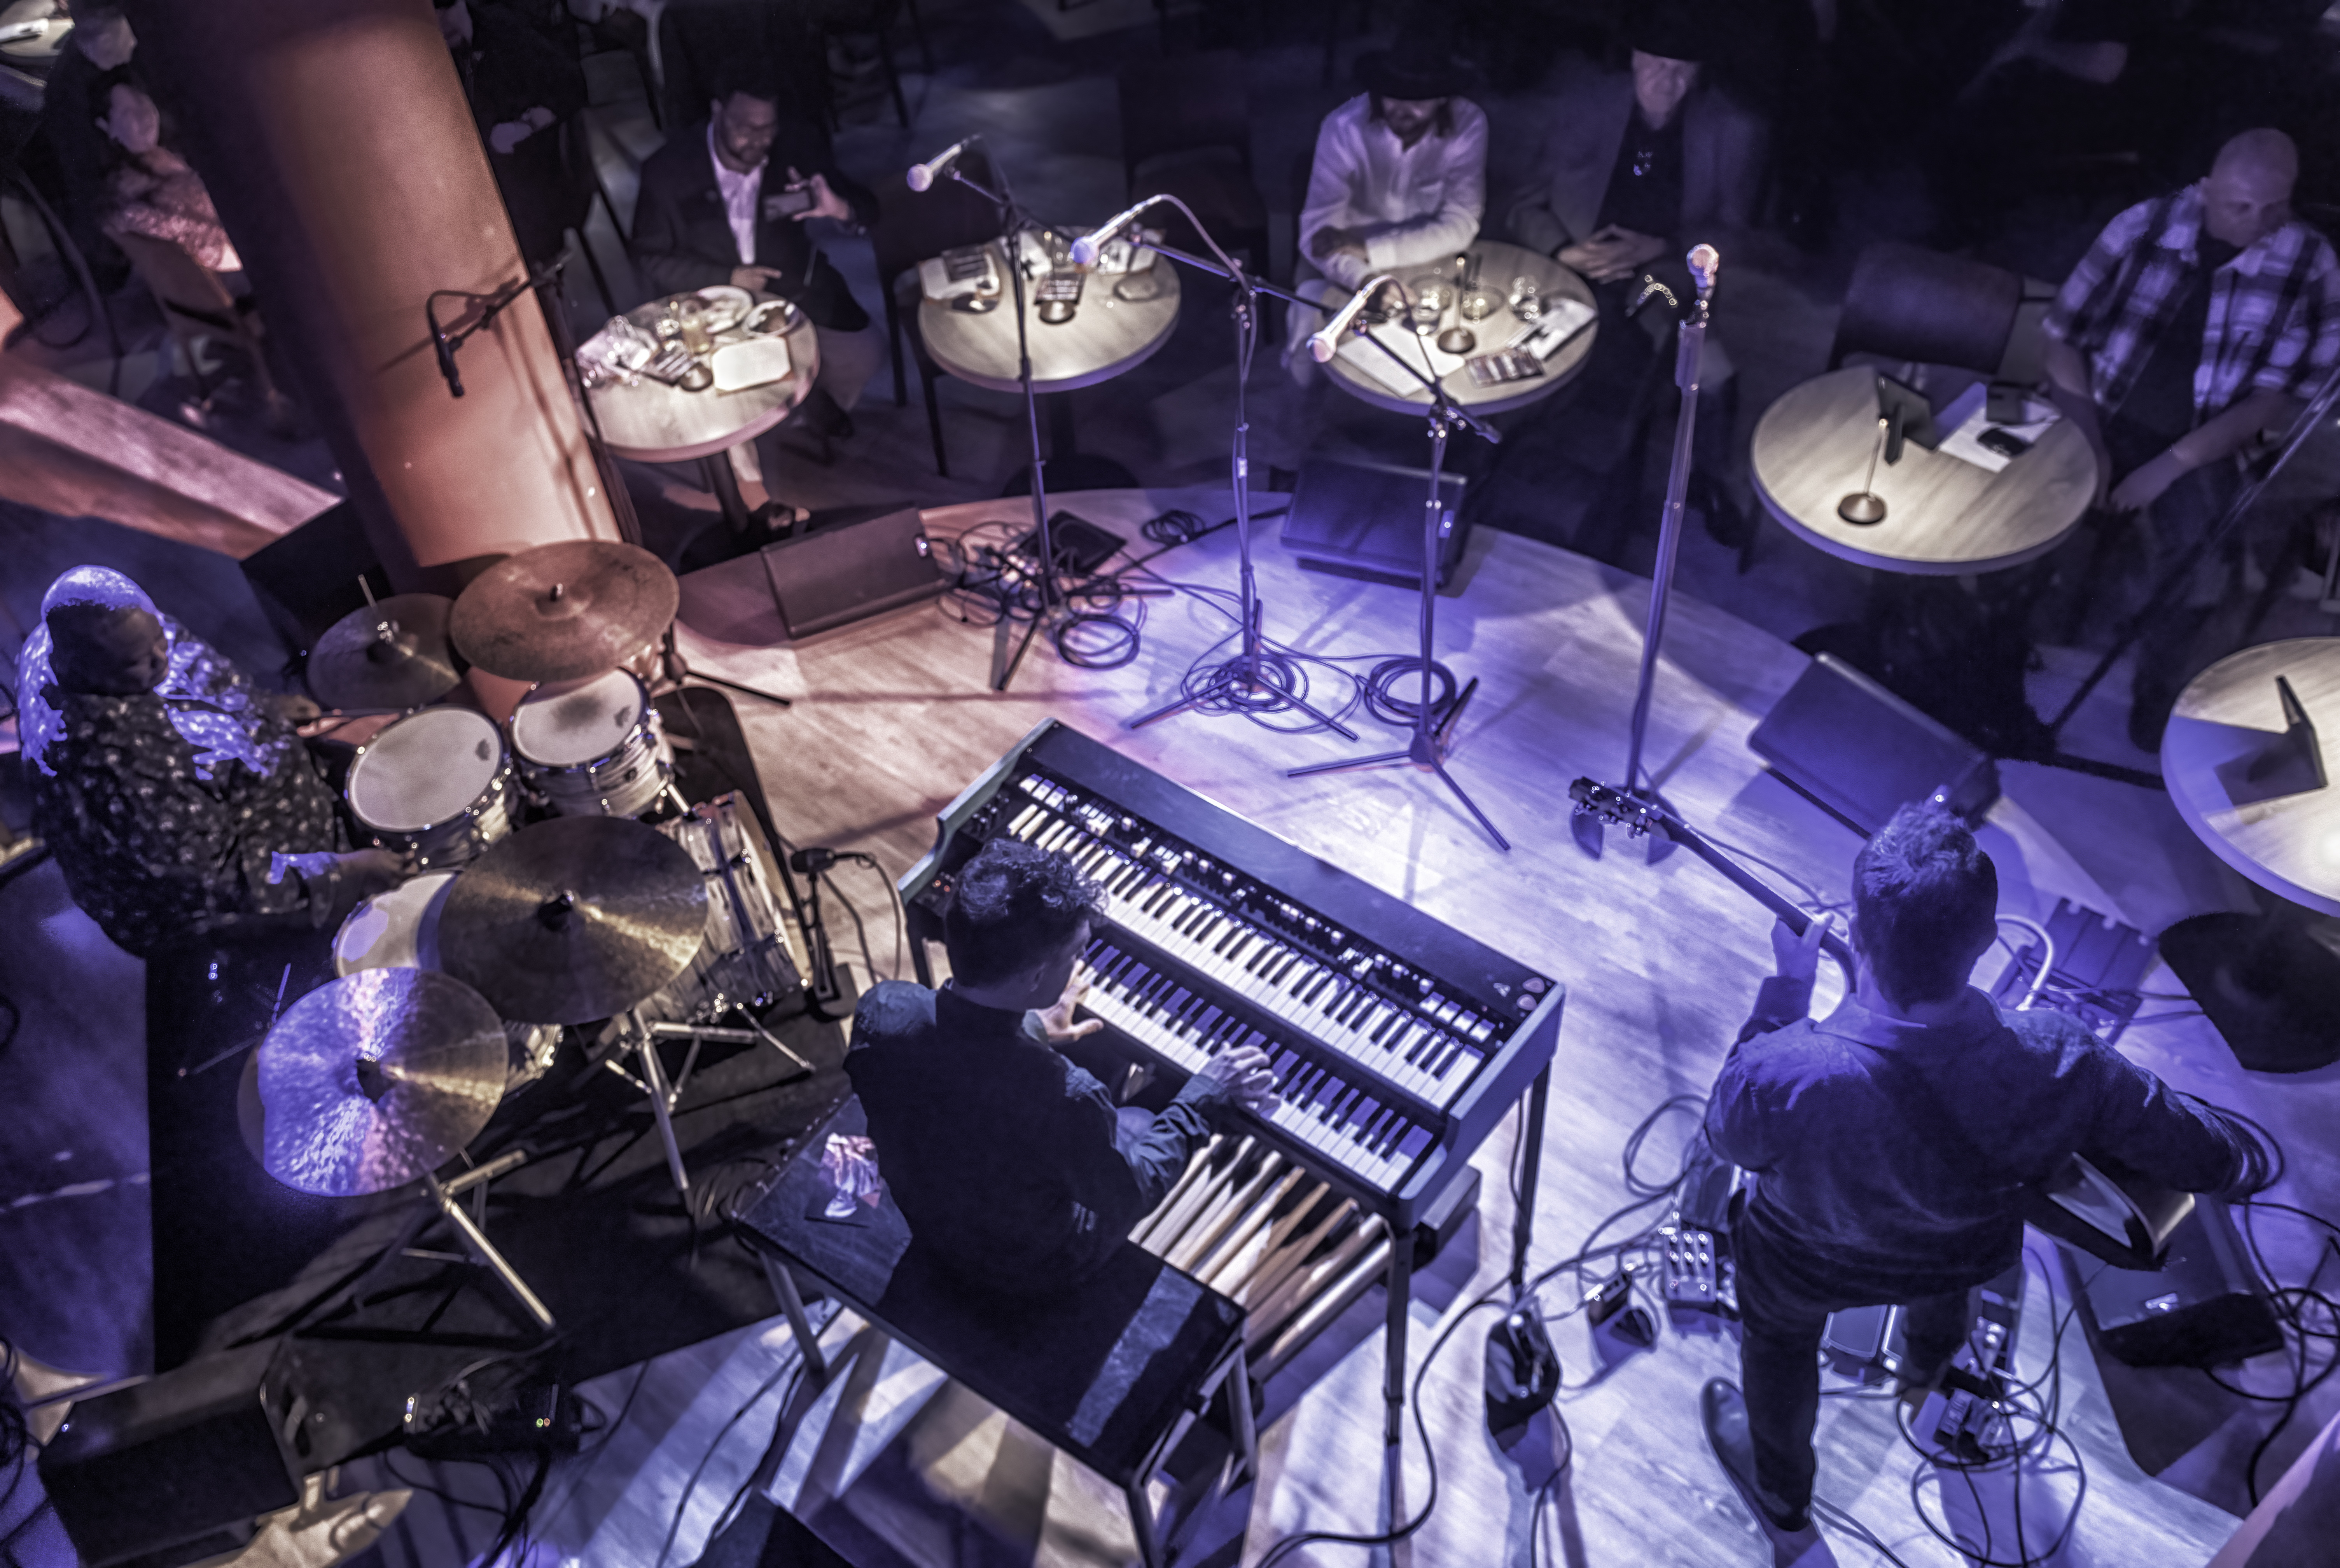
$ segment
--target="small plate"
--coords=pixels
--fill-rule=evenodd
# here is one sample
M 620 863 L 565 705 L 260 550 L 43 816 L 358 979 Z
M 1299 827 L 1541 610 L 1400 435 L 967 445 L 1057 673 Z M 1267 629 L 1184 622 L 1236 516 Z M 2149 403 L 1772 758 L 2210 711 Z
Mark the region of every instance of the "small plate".
M 759 335 L 778 335 L 793 331 L 801 318 L 801 313 L 793 303 L 786 300 L 773 300 L 755 308 L 746 319 L 745 327 L 749 332 Z
M 730 285 L 713 285 L 696 291 L 697 297 L 707 303 L 707 312 L 701 324 L 710 332 L 726 330 L 746 317 L 753 306 L 753 299 L 748 291 Z

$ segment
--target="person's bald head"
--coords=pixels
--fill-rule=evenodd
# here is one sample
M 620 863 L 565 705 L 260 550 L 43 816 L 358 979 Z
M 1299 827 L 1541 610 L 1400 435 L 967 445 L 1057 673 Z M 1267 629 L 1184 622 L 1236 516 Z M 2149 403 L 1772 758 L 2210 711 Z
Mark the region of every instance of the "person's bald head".
M 2239 134 L 2223 145 L 2204 186 L 2205 227 L 2214 238 L 2245 248 L 2279 229 L 2290 217 L 2290 200 L 2298 174 L 2297 147 L 2287 134 L 2271 128 L 2258 128 Z

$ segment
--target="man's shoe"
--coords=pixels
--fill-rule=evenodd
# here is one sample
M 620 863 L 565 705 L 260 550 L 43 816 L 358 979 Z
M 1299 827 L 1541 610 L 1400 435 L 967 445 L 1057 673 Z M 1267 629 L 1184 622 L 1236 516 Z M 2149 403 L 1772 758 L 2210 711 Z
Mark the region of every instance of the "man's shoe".
M 1777 1545 L 1783 1538 L 1805 1535 L 1813 1530 L 1808 1513 L 1786 1508 L 1762 1490 L 1756 1480 L 1754 1454 L 1745 1403 L 1739 1388 L 1726 1379 L 1709 1379 L 1701 1392 L 1700 1416 L 1711 1448 L 1737 1493 Z

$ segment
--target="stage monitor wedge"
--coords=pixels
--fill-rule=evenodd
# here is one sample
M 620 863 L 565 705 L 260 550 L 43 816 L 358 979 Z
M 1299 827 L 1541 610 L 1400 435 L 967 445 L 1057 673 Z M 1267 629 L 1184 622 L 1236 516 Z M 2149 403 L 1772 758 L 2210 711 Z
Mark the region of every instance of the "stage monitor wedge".
M 1971 826 L 1978 825 L 2000 793 L 1994 759 L 1950 729 L 1832 654 L 1823 652 L 1775 704 L 1749 738 L 1749 746 L 1786 782 L 1866 838 L 1876 833 L 1900 806 L 1939 795 L 1950 810 Z
M 761 552 L 776 602 L 790 639 L 800 639 L 939 594 L 947 586 L 915 507 L 860 521 L 822 528 L 765 546 Z
M 1416 590 L 1420 582 L 1428 470 L 1311 455 L 1303 460 L 1280 540 L 1304 568 Z M 1466 479 L 1450 471 L 1442 474 L 1437 583 L 1443 588 L 1462 558 L 1470 526 L 1462 515 Z

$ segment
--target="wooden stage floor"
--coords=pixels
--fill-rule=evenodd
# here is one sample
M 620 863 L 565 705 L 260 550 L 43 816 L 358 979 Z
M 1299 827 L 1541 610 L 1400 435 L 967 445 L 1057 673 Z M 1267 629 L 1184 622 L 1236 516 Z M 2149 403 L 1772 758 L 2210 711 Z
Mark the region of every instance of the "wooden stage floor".
M 1576 1253 L 1597 1221 L 1629 1200 L 1620 1159 L 1631 1129 L 1670 1096 L 1703 1096 L 1769 963 L 1768 917 L 1688 853 L 1654 863 L 1615 835 L 1597 862 L 1572 842 L 1568 782 L 1621 773 L 1648 584 L 1517 536 L 1474 538 L 1458 597 L 1440 600 L 1439 657 L 1483 686 L 1460 726 L 1451 769 L 1514 845 L 1498 853 L 1433 776 L 1410 769 L 1285 779 L 1285 768 L 1402 746 L 1402 735 L 1358 714 L 1359 742 L 1281 733 L 1239 718 L 1183 715 L 1132 733 L 1123 721 L 1171 699 L 1187 666 L 1234 627 L 1219 602 L 1189 594 L 1148 601 L 1141 657 L 1117 671 L 1077 670 L 1036 648 L 1006 695 L 987 690 L 996 639 L 922 606 L 788 646 L 754 556 L 685 581 L 682 649 L 695 666 L 794 697 L 791 709 L 738 700 L 778 823 L 797 842 L 871 852 L 894 875 L 931 847 L 935 812 L 1042 718 L 1058 719 L 1567 984 L 1536 1219 L 1536 1267 Z M 595 1401 L 627 1416 L 603 1449 L 557 1472 L 534 1526 L 535 1562 L 650 1565 L 683 1503 L 665 1562 L 691 1563 L 737 1490 L 752 1480 L 861 1564 L 1117 1563 L 1133 1556 L 1115 1496 L 897 1350 L 870 1356 L 800 1417 L 791 1445 L 759 1473 L 794 1361 L 778 1319 L 594 1384 Z M 1422 1385 L 1440 1490 L 1436 1512 L 1411 1542 L 1372 1556 L 1422 1568 L 1530 1563 L 1714 1565 L 1771 1558 L 1708 1453 L 1696 1415 L 1700 1384 L 1737 1371 L 1729 1343 L 1662 1333 L 1655 1350 L 1601 1372 L 1580 1315 L 1555 1325 L 1567 1438 L 1543 1420 L 1507 1453 L 1486 1434 L 1480 1390 L 1483 1312 L 1456 1333 Z M 1745 738 L 1807 662 L 1794 649 L 1692 600 L 1673 605 L 1648 752 L 1666 797 L 1693 822 L 1833 901 L 1844 898 L 1855 835 L 1760 769 Z M 2063 1424 L 2086 1463 L 2086 1499 L 2061 1562 L 2110 1565 L 2206 1563 L 2244 1512 L 2240 1463 L 2266 1424 L 2265 1411 L 2205 1402 L 2198 1373 L 2127 1389 L 2121 1408 L 2162 1412 L 2140 1443 L 2160 1476 L 2132 1458 L 2080 1328 L 2062 1340 Z M 1251 1563 L 1290 1531 L 1384 1527 L 1378 1293 L 1372 1293 L 1270 1389 L 1260 1482 L 1197 1527 L 1186 1561 Z M 2014 767 L 1986 837 L 2011 912 L 2042 918 L 2066 895 L 2150 929 L 2233 896 L 2158 794 Z M 2332 1116 L 2340 1070 L 2282 1079 L 2246 1076 L 2198 1017 L 2133 1028 L 2123 1047 L 2180 1087 L 2236 1107 L 2276 1128 L 2292 1155 L 2285 1200 L 2339 1213 Z M 1413 644 L 1413 594 L 1296 570 L 1264 522 L 1257 557 L 1270 637 L 1355 671 Z M 1896 1436 L 1889 1401 L 1824 1400 L 1819 1489 L 1911 1564 L 1959 1563 L 1912 1514 L 1913 1454 Z M 1479 1218 L 1417 1283 L 1411 1342 L 1417 1362 L 1449 1320 L 1505 1272 L 1511 1222 L 1509 1123 L 1475 1156 L 1483 1176 Z M 1058 504 L 1125 536 L 1169 505 L 1225 516 L 1225 491 L 1059 496 Z M 386 1563 L 462 1561 L 442 1515 L 420 1498 L 381 1544 Z M 1167 553 L 1155 565 L 1174 581 L 1232 589 L 1235 545 L 1230 530 Z M 2025 1485 L 2022 1521 L 2036 1553 L 2060 1529 L 2076 1484 L 2067 1468 Z M 2040 1374 L 2056 1331 L 2038 1241 L 2018 1365 Z M 878 973 L 890 972 L 892 924 L 876 876 L 846 870 L 841 884 L 867 923 Z M 936 533 L 1029 518 L 1018 501 L 929 513 Z M 1670 1174 L 1691 1118 L 1670 1116 L 1648 1140 L 1641 1172 Z M 2261 1467 L 2269 1483 L 2330 1412 L 2312 1404 Z M 1409 1423 L 1401 1509 L 1419 1507 L 1429 1481 Z M 1849 1533 L 1830 1530 L 1831 1562 L 1886 1561 Z M 2014 1557 L 2005 1498 L 1987 1495 L 1996 1555 Z M 1312 1546 L 1288 1561 L 1347 1565 L 1367 1560 L 1355 1547 Z M 1548 1315 L 1575 1305 L 1577 1284 L 1564 1274 L 1542 1296 Z M 861 968 L 850 921 L 831 916 L 840 956 Z M 1976 1504 L 1958 1484 L 1949 1513 L 1972 1519 Z M 1330 700 L 1334 680 L 1316 664 L 1310 690 Z M 1568 1474 L 1544 1487 L 1570 1439 Z M 778 1374 L 747 1417 L 733 1413 Z

